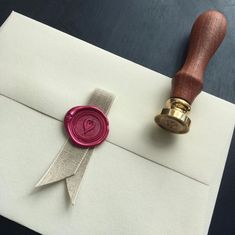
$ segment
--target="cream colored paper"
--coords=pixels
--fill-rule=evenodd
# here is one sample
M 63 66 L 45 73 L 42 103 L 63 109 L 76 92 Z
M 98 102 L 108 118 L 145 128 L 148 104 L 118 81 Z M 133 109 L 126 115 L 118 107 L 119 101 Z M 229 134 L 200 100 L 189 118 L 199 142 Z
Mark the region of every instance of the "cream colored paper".
M 138 234 L 195 235 L 206 234 L 209 225 L 231 138 L 235 120 L 235 110 L 234 105 L 205 93 L 201 94 L 195 102 L 191 113 L 192 125 L 190 133 L 186 135 L 176 135 L 170 134 L 156 127 L 153 118 L 168 97 L 170 86 L 170 79 L 165 76 L 128 61 L 49 27 L 16 13 L 12 13 L 0 30 L 0 104 L 2 116 L 0 114 L 0 186 L 3 191 L 0 194 L 0 213 L 5 216 L 44 234 Z M 85 104 L 90 93 L 97 87 L 110 91 L 117 96 L 109 115 L 110 125 L 110 134 L 106 143 L 95 150 L 84 177 L 78 197 L 78 205 L 71 209 L 65 201 L 66 196 L 63 183 L 38 191 L 33 191 L 34 184 L 53 160 L 65 139 L 62 122 L 64 114 L 69 108 L 81 104 Z

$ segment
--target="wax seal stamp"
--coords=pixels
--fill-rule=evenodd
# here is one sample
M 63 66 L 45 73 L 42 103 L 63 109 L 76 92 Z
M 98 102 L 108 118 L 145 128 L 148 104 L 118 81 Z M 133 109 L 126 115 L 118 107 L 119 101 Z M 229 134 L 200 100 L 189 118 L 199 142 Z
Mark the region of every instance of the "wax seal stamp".
M 108 134 L 109 130 L 109 123 L 107 118 L 103 112 L 99 108 L 92 106 L 78 106 L 69 110 L 66 114 L 64 120 L 64 124 L 68 134 L 72 142 L 80 147 L 93 147 L 102 143 L 106 138 Z
M 161 114 L 155 117 L 155 122 L 161 127 L 173 133 L 187 133 L 189 130 L 191 121 L 188 114 L 191 109 L 191 105 L 197 95 L 201 92 L 203 85 L 203 75 L 206 67 L 209 61 L 223 40 L 226 32 L 227 23 L 224 14 L 214 10 L 209 10 L 200 15 L 196 20 L 192 28 L 187 56 L 184 64 L 180 71 L 178 71 L 172 81 L 171 98 L 167 100 L 165 106 L 162 110 Z

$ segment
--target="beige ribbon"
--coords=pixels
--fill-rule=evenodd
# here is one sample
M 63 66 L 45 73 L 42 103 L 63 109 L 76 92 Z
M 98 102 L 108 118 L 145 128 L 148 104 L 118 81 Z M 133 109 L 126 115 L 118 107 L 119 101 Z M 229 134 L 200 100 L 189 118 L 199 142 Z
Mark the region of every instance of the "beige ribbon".
M 67 139 L 57 156 L 48 169 L 39 181 L 34 187 L 38 187 L 50 184 L 66 179 L 67 190 L 71 200 L 71 204 L 75 204 L 79 189 L 79 186 L 81 182 L 87 166 L 91 157 L 94 148 L 80 148 L 70 143 L 69 139 Z M 100 89 L 96 89 L 91 96 L 89 100 L 87 105 L 91 106 L 95 106 L 99 108 L 107 115 L 115 97 L 110 93 Z

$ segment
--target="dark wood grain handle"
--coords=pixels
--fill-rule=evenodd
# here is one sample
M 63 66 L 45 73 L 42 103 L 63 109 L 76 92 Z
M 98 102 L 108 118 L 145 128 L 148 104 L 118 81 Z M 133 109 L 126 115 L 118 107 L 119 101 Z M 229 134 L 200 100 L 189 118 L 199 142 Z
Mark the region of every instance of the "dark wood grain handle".
M 196 97 L 201 91 L 203 86 L 203 75 L 206 67 L 210 59 L 213 55 L 225 37 L 227 24 L 225 16 L 221 13 L 217 11 L 213 10 L 209 10 L 200 15 L 196 20 L 193 25 L 190 37 L 189 46 L 187 54 L 186 60 L 182 68 L 176 74 L 172 81 L 172 90 L 171 97 L 181 98 L 185 100 L 191 104 Z

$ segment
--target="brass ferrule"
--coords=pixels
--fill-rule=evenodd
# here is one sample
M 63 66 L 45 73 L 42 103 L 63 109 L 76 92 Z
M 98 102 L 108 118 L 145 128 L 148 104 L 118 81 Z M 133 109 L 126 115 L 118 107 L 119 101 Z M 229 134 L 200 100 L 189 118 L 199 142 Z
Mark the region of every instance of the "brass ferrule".
M 191 105 L 186 101 L 180 98 L 171 98 L 166 101 L 165 107 L 162 110 L 161 114 L 160 114 L 155 117 L 155 122 L 161 127 L 171 132 L 179 134 L 183 133 L 187 133 L 189 130 L 190 125 L 191 121 L 189 117 L 186 115 L 190 112 L 191 108 Z

